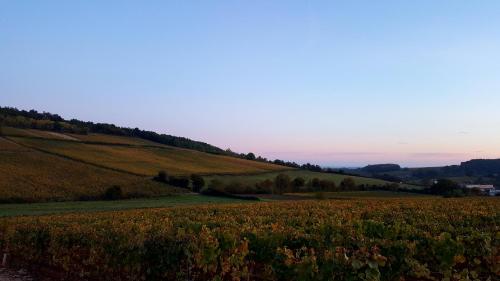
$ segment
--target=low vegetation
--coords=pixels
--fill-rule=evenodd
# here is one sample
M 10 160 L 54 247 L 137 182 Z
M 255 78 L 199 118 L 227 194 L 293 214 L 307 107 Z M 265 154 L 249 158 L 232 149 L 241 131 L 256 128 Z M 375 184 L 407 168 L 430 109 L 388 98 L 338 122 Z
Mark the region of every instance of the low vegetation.
M 303 170 L 291 170 L 289 171 L 275 172 L 252 175 L 243 175 L 209 176 L 205 177 L 206 181 L 211 182 L 213 187 L 228 192 L 238 194 L 279 194 L 287 192 L 321 192 L 330 191 L 363 190 L 393 190 L 391 191 L 417 189 L 420 187 L 408 185 L 401 185 L 394 183 L 376 179 L 367 178 L 328 173 L 322 173 Z
M 58 270 L 68 280 L 250 280 L 403 280 L 495 280 L 500 275 L 498 228 L 500 221 L 500 205 L 496 199 L 396 199 L 280 202 L 213 206 L 181 207 L 166 209 L 141 210 L 94 214 L 75 214 L 39 217 L 21 217 L 0 219 L 0 251 L 8 252 L 12 258 L 29 264 L 49 266 Z

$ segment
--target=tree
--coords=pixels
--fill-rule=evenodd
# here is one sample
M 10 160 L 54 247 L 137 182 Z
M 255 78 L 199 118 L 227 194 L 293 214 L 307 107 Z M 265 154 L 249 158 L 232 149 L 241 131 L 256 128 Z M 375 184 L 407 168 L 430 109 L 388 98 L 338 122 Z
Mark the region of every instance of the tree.
M 301 177 L 296 177 L 292 182 L 291 186 L 292 184 L 293 191 L 299 191 L 301 187 L 304 187 L 305 185 L 305 179 Z
M 281 194 L 288 190 L 288 189 L 290 185 L 290 178 L 288 175 L 284 174 L 280 174 L 276 176 L 275 181 L 275 185 L 276 189 L 275 193 L 280 194 Z
M 264 181 L 256 183 L 255 188 L 256 186 L 256 193 L 265 194 L 267 194 L 272 193 L 272 189 L 274 184 L 272 180 L 268 179 L 264 180 Z
M 122 198 L 123 196 L 123 194 L 121 188 L 118 186 L 113 186 L 107 189 L 106 190 L 103 196 L 103 199 L 106 200 L 117 200 Z
M 251 152 L 249 153 L 245 156 L 245 159 L 250 160 L 255 160 L 256 158 L 255 154 Z
M 356 185 L 356 184 L 353 178 L 347 177 L 348 178 L 344 178 L 341 183 L 341 188 L 344 190 L 351 190 L 355 189 Z
M 320 187 L 321 191 L 335 191 L 336 186 L 334 181 L 326 180 L 320 180 Z
M 177 177 L 171 176 L 169 179 L 168 183 L 173 186 L 183 188 L 188 188 L 189 186 L 189 179 L 185 177 Z
M 4 121 L 4 117 L 0 115 L 0 136 L 3 136 L 3 129 Z
M 430 193 L 440 195 L 451 195 L 457 191 L 455 190 L 459 190 L 461 189 L 457 182 L 447 179 L 438 179 L 430 188 Z
M 312 188 L 316 191 L 319 190 L 320 186 L 320 179 L 318 178 L 314 178 L 310 181 L 312 182 L 310 183 Z
M 167 183 L 169 179 L 167 172 L 162 170 L 163 171 L 159 171 L 157 177 L 155 177 L 155 180 L 162 182 Z
M 203 187 L 205 186 L 205 182 L 202 176 L 194 174 L 191 175 L 192 187 L 192 191 L 195 192 L 200 192 Z

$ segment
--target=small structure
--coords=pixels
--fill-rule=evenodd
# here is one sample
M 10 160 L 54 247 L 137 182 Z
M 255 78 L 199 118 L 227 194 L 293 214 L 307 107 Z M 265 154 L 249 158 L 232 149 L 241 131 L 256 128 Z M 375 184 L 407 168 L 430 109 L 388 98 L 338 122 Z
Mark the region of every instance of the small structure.
M 475 189 L 473 190 L 477 190 L 482 194 L 492 196 L 496 196 L 497 192 L 497 191 L 494 185 L 483 185 L 475 184 L 471 184 L 469 185 L 465 185 L 465 188 L 470 190 Z

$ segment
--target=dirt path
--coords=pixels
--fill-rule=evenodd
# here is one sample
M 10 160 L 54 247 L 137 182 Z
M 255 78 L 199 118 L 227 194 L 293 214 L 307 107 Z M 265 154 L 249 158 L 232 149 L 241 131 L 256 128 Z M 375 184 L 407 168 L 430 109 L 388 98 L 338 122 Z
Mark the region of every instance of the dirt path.
M 34 279 L 24 270 L 23 269 L 19 270 L 8 269 L 6 268 L 0 267 L 0 281 L 32 281 L 36 280 Z

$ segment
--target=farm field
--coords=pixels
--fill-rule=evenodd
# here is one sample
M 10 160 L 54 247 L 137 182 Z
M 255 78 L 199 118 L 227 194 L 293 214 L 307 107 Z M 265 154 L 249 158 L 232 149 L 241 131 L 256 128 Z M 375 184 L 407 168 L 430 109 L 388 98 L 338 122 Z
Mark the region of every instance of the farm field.
M 435 198 L 439 196 L 423 194 L 404 192 L 379 191 L 340 191 L 338 192 L 321 192 L 321 196 L 326 199 L 347 199 L 370 198 L 429 198 Z M 310 197 L 316 197 L 318 193 L 291 193 L 291 195 L 297 196 Z
M 0 204 L 0 217 L 19 216 L 28 216 L 54 214 L 88 212 L 92 212 L 115 211 L 131 209 L 159 208 L 185 205 L 206 204 L 237 203 L 246 203 L 251 201 L 219 197 L 206 196 L 195 194 L 176 194 L 165 197 L 147 198 L 111 201 L 89 201 L 67 202 L 34 203 L 28 204 Z
M 186 193 L 176 193 L 169 196 L 163 197 L 144 198 L 113 201 L 86 201 L 56 202 L 21 204 L 0 204 L 0 217 L 15 216 L 21 215 L 25 216 L 68 213 L 87 212 L 115 211 L 132 209 L 172 207 L 183 205 L 209 204 L 232 203 L 252 203 L 256 201 L 241 200 L 233 198 L 217 197 Z M 324 192 L 324 199 L 346 199 L 369 198 L 399 198 L 418 197 L 435 198 L 435 196 L 424 195 L 420 195 L 412 193 L 380 191 L 358 191 L 356 192 Z M 270 194 L 256 195 L 251 195 L 259 198 L 264 202 L 288 200 L 286 201 L 301 200 L 316 200 L 316 193 L 291 193 L 293 194 L 275 195 Z
M 0 137 L 0 202 L 32 202 L 78 200 L 83 197 L 92 197 L 102 195 L 106 189 L 114 185 L 120 186 L 126 197 L 130 194 L 148 196 L 168 195 L 179 191 L 177 189 L 158 183 L 146 178 L 118 172 L 93 166 L 33 150 L 20 146 Z
M 286 174 L 292 179 L 297 177 L 301 177 L 308 181 L 314 178 L 323 179 L 334 181 L 337 186 L 347 177 L 354 178 L 356 185 L 373 185 L 382 186 L 388 184 L 389 182 L 377 179 L 336 174 L 315 172 L 304 170 L 290 170 L 286 171 L 264 173 L 252 175 L 218 175 L 206 176 L 205 179 L 208 182 L 215 179 L 227 184 L 233 182 L 240 182 L 246 185 L 252 186 L 267 179 L 274 180 L 278 174 Z M 421 187 L 417 186 L 403 184 L 402 187 L 405 188 L 418 189 Z
M 373 199 L 271 202 L 240 204 L 182 206 L 171 208 L 84 214 L 72 214 L 29 217 L 0 218 L 0 251 L 8 250 L 14 260 L 31 264 L 43 264 L 59 270 L 63 279 L 164 280 L 403 280 L 495 280 L 500 273 L 499 246 L 500 204 L 497 198 L 436 199 L 432 198 L 406 198 L 402 199 Z
M 226 174 L 249 173 L 255 173 L 280 170 L 286 169 L 286 167 L 265 163 L 224 156 L 216 155 L 190 150 L 166 146 L 162 147 L 95 144 L 83 143 L 72 141 L 65 141 L 49 139 L 41 139 L 17 137 L 10 137 L 10 139 L 23 145 L 44 151 L 84 162 L 138 175 L 147 176 L 155 175 L 159 170 L 165 170 L 172 174 L 178 175 L 222 173 Z

